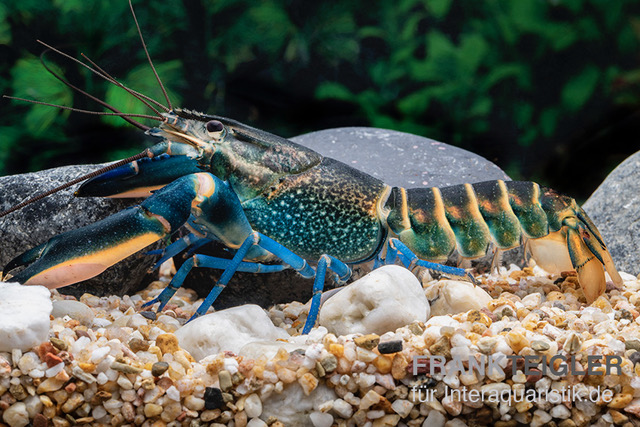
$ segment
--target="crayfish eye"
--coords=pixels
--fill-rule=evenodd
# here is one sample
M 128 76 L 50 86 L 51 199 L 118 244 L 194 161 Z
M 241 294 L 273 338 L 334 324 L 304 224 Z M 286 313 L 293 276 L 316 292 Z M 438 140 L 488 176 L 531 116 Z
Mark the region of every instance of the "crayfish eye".
M 215 120 L 209 120 L 205 125 L 206 131 L 210 134 L 215 134 L 220 132 L 224 129 L 224 125 L 219 121 Z

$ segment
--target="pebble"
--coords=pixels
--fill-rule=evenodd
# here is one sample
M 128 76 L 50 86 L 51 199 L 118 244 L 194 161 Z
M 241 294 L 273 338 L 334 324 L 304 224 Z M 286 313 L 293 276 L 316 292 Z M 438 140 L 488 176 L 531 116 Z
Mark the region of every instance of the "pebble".
M 258 395 L 252 392 L 245 400 L 244 405 L 244 409 L 246 413 L 248 418 L 254 418 L 259 417 L 262 413 L 263 408 L 262 407 L 262 403 Z
M 222 395 L 222 391 L 218 388 L 210 387 L 206 387 L 204 395 L 205 405 L 205 409 L 216 409 L 220 408 L 224 405 L 224 401 Z
M 21 427 L 25 426 L 29 424 L 29 415 L 27 411 L 26 406 L 23 402 L 17 402 L 4 410 L 2 417 L 3 420 L 12 427 Z
M 345 287 L 326 301 L 320 310 L 319 319 L 319 324 L 325 327 L 331 332 L 337 335 L 360 334 L 375 334 L 380 335 L 416 321 L 425 322 L 429 315 L 429 304 L 420 283 L 412 273 L 406 269 L 393 265 L 388 265 L 379 268 Z
M 152 365 L 151 372 L 153 376 L 158 377 L 164 374 L 169 368 L 169 364 L 165 362 L 157 362 Z
M 379 343 L 377 347 L 379 352 L 382 354 L 387 354 L 396 353 L 402 351 L 403 347 L 403 340 L 394 340 L 392 341 L 387 341 Z
M 314 427 L 332 427 L 334 419 L 332 415 L 328 413 L 313 411 L 309 416 L 310 420 Z

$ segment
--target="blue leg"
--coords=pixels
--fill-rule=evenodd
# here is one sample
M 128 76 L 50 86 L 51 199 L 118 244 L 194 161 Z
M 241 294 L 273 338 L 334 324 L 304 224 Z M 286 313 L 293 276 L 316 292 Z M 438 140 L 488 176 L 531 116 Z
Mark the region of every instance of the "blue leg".
M 313 270 L 305 260 L 273 240 L 257 232 L 253 232 L 242 244 L 233 258 L 226 267 L 224 272 L 209 294 L 204 301 L 189 320 L 190 321 L 206 313 L 209 308 L 214 302 L 242 263 L 242 261 L 246 255 L 253 246 L 257 246 L 275 255 L 281 259 L 283 263 L 289 265 L 305 278 L 312 278 L 315 274 Z
M 388 243 L 389 247 L 393 253 L 397 253 L 405 265 L 406 268 L 413 263 L 416 265 L 424 267 L 432 270 L 439 271 L 444 273 L 461 277 L 468 277 L 475 285 L 476 282 L 472 275 L 463 269 L 430 262 L 420 259 L 403 243 L 399 239 L 391 238 Z
M 154 299 L 142 305 L 143 308 L 150 306 L 160 301 L 160 305 L 157 310 L 159 312 L 163 309 L 176 292 L 182 285 L 186 277 L 193 267 L 202 267 L 225 270 L 233 260 L 198 254 L 186 260 L 174 276 L 168 286 Z M 250 262 L 242 262 L 237 266 L 237 271 L 255 273 L 268 273 L 281 271 L 287 268 L 287 265 L 279 264 L 269 265 Z
M 314 293 L 310 313 L 304 328 L 305 334 L 313 327 L 319 309 L 320 295 L 322 291 L 327 267 L 335 272 L 339 281 L 346 281 L 351 274 L 350 268 L 339 260 L 327 255 L 322 256 L 319 262 L 318 267 L 320 274 L 316 274 L 306 261 L 269 237 L 254 231 L 243 243 L 227 267 L 217 283 L 189 321 L 205 314 L 242 263 L 242 260 L 252 247 L 257 246 L 275 255 L 286 264 L 290 266 L 305 278 L 316 277 L 314 284 Z
M 146 252 L 145 255 L 162 255 L 161 257 L 150 270 L 150 272 L 155 270 L 163 263 L 188 248 L 192 249 L 196 249 L 211 241 L 210 239 L 197 237 L 195 234 L 192 233 L 174 242 L 165 248 Z
M 336 280 L 339 284 L 345 282 L 351 275 L 351 269 L 344 263 L 329 255 L 322 255 L 317 266 L 313 289 L 311 305 L 308 316 L 303 329 L 302 334 L 308 334 L 316 322 L 317 317 L 319 313 L 321 299 L 327 268 L 329 268 L 334 271 Z

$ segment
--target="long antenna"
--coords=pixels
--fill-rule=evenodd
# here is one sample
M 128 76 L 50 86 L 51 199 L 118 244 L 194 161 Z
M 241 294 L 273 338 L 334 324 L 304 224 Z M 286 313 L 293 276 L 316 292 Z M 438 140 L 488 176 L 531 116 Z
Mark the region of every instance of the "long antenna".
M 148 148 L 146 150 L 134 156 L 124 159 L 112 164 L 90 173 L 82 176 L 55 188 L 39 194 L 8 209 L 0 213 L 0 218 L 5 216 L 30 204 L 48 196 L 85 180 L 92 178 L 136 160 L 146 157 L 152 158 L 153 154 Z
M 164 118 L 159 118 L 155 116 L 140 114 L 127 113 L 113 112 L 112 113 L 106 112 L 87 110 L 70 107 L 56 104 L 48 103 L 40 101 L 17 97 L 6 95 L 2 95 L 3 98 L 17 100 L 31 103 L 36 104 L 49 106 L 81 113 L 94 115 L 109 116 L 130 117 L 134 117 L 145 118 L 160 121 L 164 121 Z
M 49 45 L 41 40 L 36 41 L 51 50 L 81 65 L 97 75 L 112 83 L 128 92 L 130 94 L 138 99 L 142 102 L 156 114 L 163 119 L 162 113 L 155 108 L 150 104 L 144 100 L 136 96 L 131 89 L 128 88 L 121 83 L 115 80 L 113 80 L 104 75 L 90 66 L 66 53 Z
M 172 105 L 165 88 L 154 66 L 150 56 L 136 16 L 131 0 L 129 0 L 129 4 L 136 27 L 141 40 L 142 45 L 150 65 L 157 80 L 161 88 L 167 102 L 167 104 L 171 110 L 173 109 Z
M 130 93 L 134 94 L 141 98 L 145 99 L 150 102 L 156 105 L 166 111 L 169 112 L 171 109 L 161 103 L 148 96 L 130 88 L 127 88 L 131 91 Z M 114 83 L 120 83 L 116 79 L 103 69 L 86 55 L 83 53 L 79 54 L 88 61 L 91 65 L 102 73 L 107 77 Z
M 72 84 L 67 80 L 58 74 L 45 63 L 44 57 L 47 51 L 44 51 L 40 56 L 40 60 L 44 68 L 52 75 L 57 79 L 67 86 L 75 90 L 116 113 L 123 113 L 114 107 L 105 102 L 98 98 Z M 130 118 L 126 116 L 122 116 L 123 119 L 129 123 L 145 131 L 151 128 Z

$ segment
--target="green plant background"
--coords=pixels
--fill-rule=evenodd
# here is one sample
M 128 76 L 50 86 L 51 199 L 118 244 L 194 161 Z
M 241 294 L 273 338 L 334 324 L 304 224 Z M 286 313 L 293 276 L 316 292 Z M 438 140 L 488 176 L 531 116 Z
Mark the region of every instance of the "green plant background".
M 337 126 L 373 126 L 415 133 L 469 149 L 499 164 L 513 179 L 533 179 L 584 200 L 619 162 L 640 148 L 636 138 L 640 95 L 640 3 L 629 0 L 460 0 L 300 1 L 288 0 L 166 0 L 161 2 L 133 1 L 150 53 L 175 105 L 228 116 L 286 137 Z M 98 111 L 101 107 L 55 80 L 40 64 L 39 55 L 46 49 L 35 41 L 40 39 L 78 58 L 82 52 L 128 85 L 161 101 L 162 96 L 144 57 L 126 0 L 24 0 L 0 3 L 0 93 Z M 76 163 L 95 163 L 135 154 L 150 143 L 139 131 L 117 118 L 89 116 L 42 106 L 0 99 L 0 175 Z M 123 91 L 65 59 L 48 52 L 46 61 L 73 83 L 127 112 L 149 113 Z

